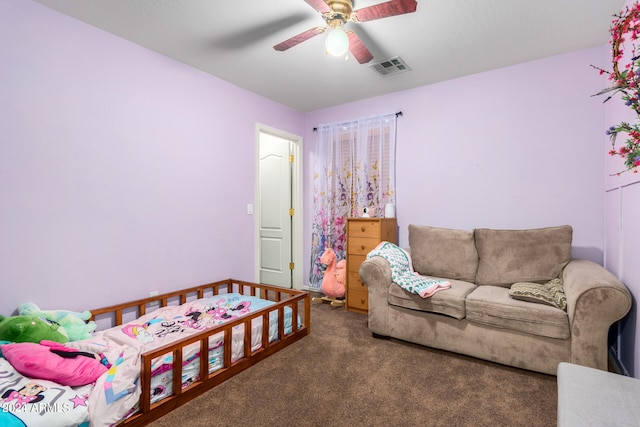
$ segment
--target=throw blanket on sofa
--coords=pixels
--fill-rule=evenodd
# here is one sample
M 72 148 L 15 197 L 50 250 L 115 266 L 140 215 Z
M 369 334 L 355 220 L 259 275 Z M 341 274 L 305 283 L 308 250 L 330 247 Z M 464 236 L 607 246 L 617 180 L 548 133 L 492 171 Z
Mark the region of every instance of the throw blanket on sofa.
M 431 278 L 426 276 L 422 276 L 413 270 L 411 259 L 409 253 L 392 243 L 383 241 L 366 256 L 366 259 L 376 256 L 380 256 L 386 259 L 390 264 L 393 282 L 409 292 L 420 295 L 423 299 L 431 296 L 439 290 L 447 289 L 451 286 L 449 282 L 445 280 Z

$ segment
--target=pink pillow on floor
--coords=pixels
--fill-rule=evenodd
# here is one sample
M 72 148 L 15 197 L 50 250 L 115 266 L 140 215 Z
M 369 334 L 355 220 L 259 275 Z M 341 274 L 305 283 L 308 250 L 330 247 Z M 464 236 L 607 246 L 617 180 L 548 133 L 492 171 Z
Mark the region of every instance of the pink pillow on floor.
M 96 359 L 83 356 L 78 356 L 74 358 L 64 358 L 52 352 L 49 346 L 32 343 L 14 343 L 0 346 L 2 354 L 20 374 L 35 379 L 50 380 L 62 385 L 73 386 L 78 386 L 92 383 L 96 381 L 98 377 L 107 371 L 107 367 L 103 365 Z

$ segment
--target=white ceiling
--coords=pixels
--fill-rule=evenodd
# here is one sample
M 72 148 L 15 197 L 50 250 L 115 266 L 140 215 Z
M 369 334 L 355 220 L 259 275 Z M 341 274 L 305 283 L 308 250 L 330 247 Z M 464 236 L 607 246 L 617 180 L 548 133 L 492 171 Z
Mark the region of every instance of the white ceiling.
M 272 46 L 312 27 L 325 25 L 322 16 L 302 0 L 35 0 L 44 5 L 213 75 L 301 112 L 319 109 L 563 53 L 607 44 L 612 16 L 623 8 L 625 0 L 418 0 L 417 12 L 358 24 L 348 23 L 374 55 L 373 64 L 398 55 L 411 67 L 411 71 L 382 78 L 367 65 L 360 65 L 355 60 L 326 56 L 323 45 L 324 36 L 320 35 L 284 52 L 275 51 Z M 354 10 L 379 3 L 385 0 L 354 0 Z

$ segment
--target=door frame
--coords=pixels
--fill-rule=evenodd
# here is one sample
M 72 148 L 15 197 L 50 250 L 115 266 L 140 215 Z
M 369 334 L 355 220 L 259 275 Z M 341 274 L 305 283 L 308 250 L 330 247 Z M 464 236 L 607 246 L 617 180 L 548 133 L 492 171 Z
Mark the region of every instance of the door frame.
M 303 289 L 303 246 L 302 231 L 303 227 L 302 192 L 303 165 L 302 156 L 303 137 L 271 127 L 261 123 L 256 123 L 255 130 L 255 152 L 254 219 L 254 281 L 260 281 L 260 215 L 261 210 L 259 193 L 260 189 L 260 134 L 265 133 L 291 141 L 293 145 L 294 165 L 291 178 L 292 198 L 292 207 L 294 211 L 291 234 L 294 268 L 292 274 L 292 289 Z

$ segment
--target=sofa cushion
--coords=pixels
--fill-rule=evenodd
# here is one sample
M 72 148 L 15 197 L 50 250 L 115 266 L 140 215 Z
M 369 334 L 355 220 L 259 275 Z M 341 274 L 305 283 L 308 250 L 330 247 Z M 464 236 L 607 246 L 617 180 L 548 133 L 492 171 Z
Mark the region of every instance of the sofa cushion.
M 403 289 L 393 282 L 389 289 L 389 304 L 405 308 L 442 314 L 458 319 L 463 319 L 465 316 L 465 297 L 476 288 L 476 285 L 465 281 L 447 279 L 451 285 L 450 288 L 441 290 L 437 292 L 429 298 L 423 298 L 416 294 L 413 294 Z
M 509 294 L 512 298 L 520 300 L 550 305 L 565 310 L 566 308 L 566 296 L 563 288 L 562 279 L 556 278 L 544 284 L 525 282 L 514 283 L 509 290 Z
M 519 331 L 534 335 L 560 339 L 568 339 L 570 335 L 569 323 L 567 313 L 560 309 L 551 306 L 517 300 L 510 297 L 508 288 L 487 285 L 479 286 L 466 297 L 466 317 L 469 321 L 494 327 Z
M 449 279 L 461 280 L 469 282 L 475 282 L 478 265 L 478 254 L 475 246 L 473 233 L 468 231 L 430 227 L 410 224 L 408 228 L 409 234 L 409 244 L 414 270 L 422 275 L 442 277 Z
M 524 230 L 504 230 L 476 229 L 474 233 L 479 259 L 478 269 L 475 283 L 479 285 L 489 285 L 509 287 L 515 282 L 530 282 L 543 283 L 560 276 L 563 268 L 571 260 L 572 228 L 567 225 L 563 226 Z

